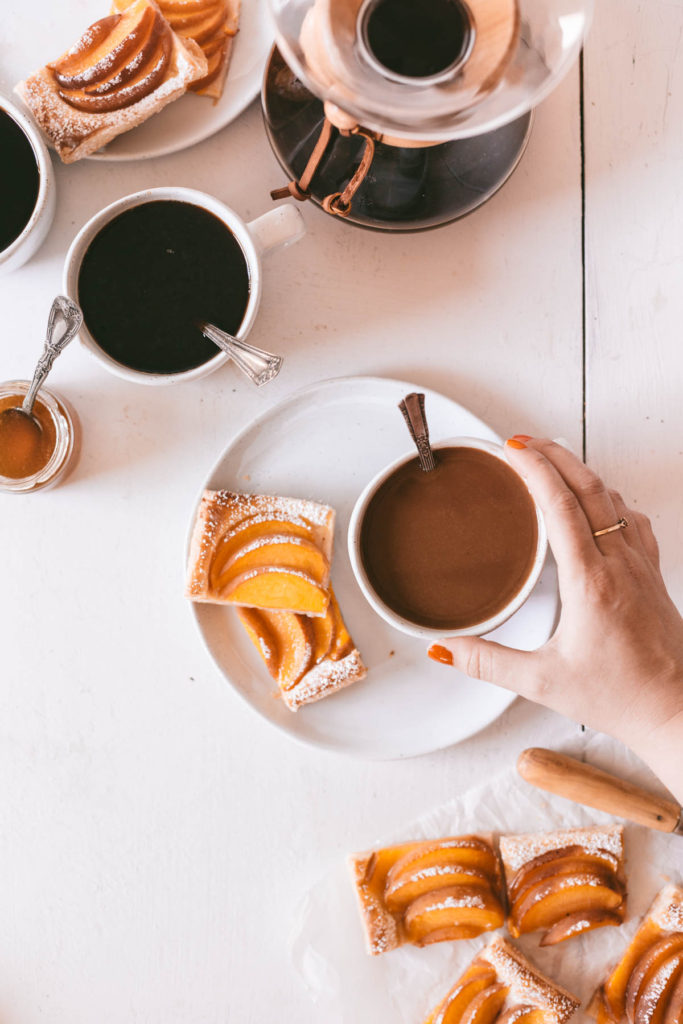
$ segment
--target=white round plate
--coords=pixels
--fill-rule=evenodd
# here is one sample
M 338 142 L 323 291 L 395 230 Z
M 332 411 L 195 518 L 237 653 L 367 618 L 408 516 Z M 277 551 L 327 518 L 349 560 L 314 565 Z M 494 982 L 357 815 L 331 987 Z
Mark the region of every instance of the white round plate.
M 492 429 L 448 397 L 413 384 L 389 379 L 360 377 L 329 380 L 295 393 L 251 423 L 230 443 L 204 483 L 207 488 L 311 498 L 332 505 L 337 512 L 332 580 L 345 620 L 367 666 L 368 678 L 293 714 L 275 695 L 274 683 L 240 623 L 234 608 L 196 603 L 191 606 L 206 647 L 226 680 L 261 715 L 296 739 L 334 751 L 374 759 L 394 759 L 420 755 L 454 744 L 494 721 L 513 702 L 514 694 L 468 678 L 427 658 L 427 644 L 394 630 L 372 610 L 354 579 L 347 553 L 346 536 L 350 514 L 361 489 L 382 467 L 409 450 L 409 438 L 397 404 L 409 391 L 424 390 L 432 439 L 469 435 L 499 441 Z M 524 606 L 491 636 L 510 646 L 531 650 L 543 643 L 552 632 L 559 604 L 555 566 L 549 557 L 538 585 Z
M 266 63 L 273 41 L 273 29 L 266 0 L 242 0 L 239 32 L 235 39 L 231 61 L 222 96 L 214 105 L 213 99 L 188 93 L 136 128 L 118 137 L 90 158 L 105 161 L 126 161 L 163 156 L 189 147 L 209 137 L 233 121 L 259 93 Z M 35 5 L 25 5 L 13 12 L 12 46 L 7 51 L 7 66 L 0 76 L 0 84 L 9 94 L 14 84 L 71 46 L 90 24 L 107 13 L 107 4 L 97 0 L 81 0 L 68 4 L 55 4 L 48 0 L 36 0 Z M 0 46 L 0 55 L 6 56 Z

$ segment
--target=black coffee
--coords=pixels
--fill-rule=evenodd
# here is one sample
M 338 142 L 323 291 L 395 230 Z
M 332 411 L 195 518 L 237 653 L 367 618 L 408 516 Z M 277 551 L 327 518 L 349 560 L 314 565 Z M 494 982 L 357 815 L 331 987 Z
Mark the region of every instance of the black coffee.
M 238 333 L 249 299 L 250 286 L 248 265 L 239 242 L 222 221 L 201 207 L 178 201 L 150 201 L 119 214 L 96 235 L 83 257 L 78 280 L 78 300 L 83 310 L 85 323 L 93 338 L 112 358 L 128 367 L 145 372 L 171 374 L 195 368 L 215 357 L 218 351 L 213 343 L 204 338 L 197 324 L 205 320 L 232 334 Z
M 39 174 L 37 161 L 31 144 L 21 128 L 5 110 L 0 110 L 0 250 L 6 249 L 22 232 L 30 219 L 36 204 L 39 188 Z
M 411 78 L 423 78 L 439 73 L 452 65 L 463 55 L 468 44 L 471 30 L 469 20 L 460 0 L 379 0 L 368 15 L 365 30 L 368 45 L 377 60 L 392 72 Z

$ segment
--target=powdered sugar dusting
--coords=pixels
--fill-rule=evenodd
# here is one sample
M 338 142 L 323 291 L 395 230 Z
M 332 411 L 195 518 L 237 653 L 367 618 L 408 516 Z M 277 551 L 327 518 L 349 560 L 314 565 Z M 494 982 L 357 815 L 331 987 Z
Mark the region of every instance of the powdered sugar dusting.
M 514 873 L 531 860 L 545 853 L 576 845 L 581 847 L 586 854 L 599 856 L 601 852 L 606 852 L 619 859 L 623 858 L 623 827 L 618 825 L 580 829 L 572 829 L 547 832 L 501 836 L 500 841 L 500 849 L 507 874 Z
M 500 981 L 510 987 L 510 1003 L 530 1004 L 542 1010 L 546 1016 L 547 1024 L 564 1024 L 578 1008 L 580 1004 L 569 992 L 554 983 L 539 972 L 515 946 L 501 938 L 492 941 L 479 956 L 493 966 Z
M 657 926 L 664 932 L 683 932 L 683 888 L 673 885 L 667 885 L 660 892 L 655 899 L 650 910 L 649 915 Z
M 354 649 L 350 654 L 338 661 L 324 659 L 307 672 L 295 686 L 283 692 L 284 701 L 291 710 L 296 711 L 302 705 L 316 701 L 367 676 L 367 670 L 364 665 L 358 650 Z

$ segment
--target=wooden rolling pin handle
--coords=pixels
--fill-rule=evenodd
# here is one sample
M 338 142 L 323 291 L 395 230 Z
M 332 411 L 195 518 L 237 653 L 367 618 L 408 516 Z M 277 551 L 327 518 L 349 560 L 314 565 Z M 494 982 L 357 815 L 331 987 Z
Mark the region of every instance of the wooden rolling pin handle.
M 641 825 L 666 832 L 683 832 L 681 807 L 674 802 L 651 794 L 639 787 L 599 769 L 570 757 L 544 748 L 528 748 L 520 754 L 517 764 L 518 773 L 528 782 L 536 787 L 580 803 L 627 819 Z

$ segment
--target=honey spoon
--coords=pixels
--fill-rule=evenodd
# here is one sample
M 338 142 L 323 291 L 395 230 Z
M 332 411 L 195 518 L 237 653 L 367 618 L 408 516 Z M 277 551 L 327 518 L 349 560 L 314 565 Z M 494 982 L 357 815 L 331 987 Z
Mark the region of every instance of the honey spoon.
M 204 336 L 213 342 L 216 346 L 229 355 L 238 367 L 258 388 L 276 377 L 280 371 L 283 361 L 281 357 L 250 345 L 211 324 L 201 321 L 198 326 Z
M 36 367 L 31 384 L 21 405 L 3 410 L 0 414 L 0 419 L 6 423 L 8 419 L 20 416 L 30 420 L 34 424 L 37 438 L 42 431 L 42 425 L 32 413 L 38 391 L 45 381 L 57 357 L 79 331 L 83 321 L 83 315 L 78 305 L 66 296 L 58 296 L 54 299 L 49 313 L 44 348 Z M 57 330 L 60 323 L 64 327 L 60 334 Z
M 425 395 L 421 393 L 410 393 L 399 404 L 399 408 L 405 419 L 410 433 L 416 446 L 421 469 L 425 472 L 433 471 L 436 465 L 435 458 L 429 442 L 429 431 L 425 413 Z

